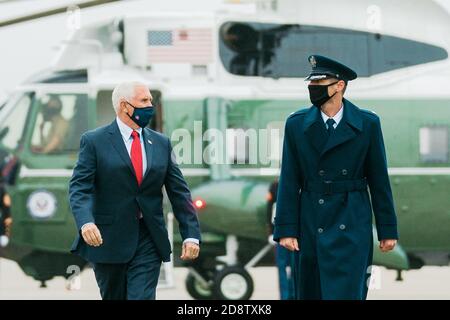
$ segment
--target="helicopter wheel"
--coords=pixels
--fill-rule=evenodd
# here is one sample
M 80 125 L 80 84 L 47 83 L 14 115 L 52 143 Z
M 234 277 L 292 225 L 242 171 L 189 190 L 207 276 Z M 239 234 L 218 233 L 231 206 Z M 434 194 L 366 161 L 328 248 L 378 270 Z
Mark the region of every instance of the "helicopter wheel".
M 222 270 L 218 271 L 214 279 L 213 291 L 214 295 L 217 299 L 224 300 L 248 300 L 251 296 L 253 292 L 254 288 L 253 280 L 250 275 L 245 268 L 238 266 L 225 266 Z
M 193 274 L 189 273 L 185 281 L 186 288 L 191 297 L 198 300 L 210 300 L 214 298 L 212 290 L 210 286 L 204 287 L 206 286 L 199 281 L 197 279 Z

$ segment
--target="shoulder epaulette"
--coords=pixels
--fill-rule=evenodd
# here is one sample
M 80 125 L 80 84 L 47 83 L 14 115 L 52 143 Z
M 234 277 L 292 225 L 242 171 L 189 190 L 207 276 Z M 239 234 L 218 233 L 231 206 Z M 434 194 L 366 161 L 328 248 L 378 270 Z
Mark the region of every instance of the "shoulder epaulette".
M 289 118 L 290 118 L 301 115 L 305 115 L 309 109 L 302 109 L 291 113 L 288 117 Z

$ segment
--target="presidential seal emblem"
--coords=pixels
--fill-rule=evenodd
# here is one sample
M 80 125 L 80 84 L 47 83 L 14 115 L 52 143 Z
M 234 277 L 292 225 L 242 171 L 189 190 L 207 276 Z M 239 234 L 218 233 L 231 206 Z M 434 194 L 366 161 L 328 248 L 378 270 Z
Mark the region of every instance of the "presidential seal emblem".
M 46 190 L 39 190 L 30 194 L 27 200 L 27 208 L 30 215 L 34 218 L 43 219 L 52 217 L 55 213 L 57 208 L 57 202 L 56 198 L 54 194 Z

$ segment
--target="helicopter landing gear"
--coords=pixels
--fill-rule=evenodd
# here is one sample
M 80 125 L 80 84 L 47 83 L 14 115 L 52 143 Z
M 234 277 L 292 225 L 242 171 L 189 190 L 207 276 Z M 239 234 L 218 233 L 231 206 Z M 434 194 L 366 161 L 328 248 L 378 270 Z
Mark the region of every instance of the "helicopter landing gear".
M 216 298 L 222 300 L 248 300 L 251 296 L 254 289 L 254 285 L 251 276 L 246 269 L 240 266 L 227 266 L 222 269 L 216 273 L 212 290 Z
M 189 273 L 185 282 L 188 293 L 195 299 L 210 300 L 210 299 L 229 300 L 248 300 L 252 296 L 254 289 L 254 284 L 251 276 L 248 270 L 256 265 L 266 254 L 271 249 L 273 245 L 268 243 L 244 266 L 239 265 L 237 256 L 238 242 L 235 236 L 231 235 L 227 237 L 226 248 L 226 255 L 222 256 L 216 257 L 216 263 L 220 262 L 213 267 L 205 268 L 200 260 L 194 265 L 189 268 Z
M 215 299 L 224 300 L 248 300 L 252 295 L 254 287 L 252 277 L 244 267 L 235 265 L 237 266 L 224 266 L 220 269 L 212 273 L 209 279 L 203 276 L 192 267 L 189 268 L 189 273 L 185 281 L 186 289 L 192 298 L 200 300 L 211 300 Z
M 214 298 L 212 287 L 211 283 L 203 278 L 194 268 L 190 268 L 190 271 L 185 281 L 186 288 L 188 292 L 194 299 L 201 300 L 210 300 Z

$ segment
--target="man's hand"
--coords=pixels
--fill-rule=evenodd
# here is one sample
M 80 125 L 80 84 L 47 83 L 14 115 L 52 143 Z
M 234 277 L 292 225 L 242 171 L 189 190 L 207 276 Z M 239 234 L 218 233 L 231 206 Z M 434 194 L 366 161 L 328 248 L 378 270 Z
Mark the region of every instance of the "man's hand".
M 300 251 L 297 238 L 290 237 L 288 238 L 281 238 L 280 241 L 280 245 L 291 251 Z
M 96 247 L 100 246 L 103 242 L 100 231 L 94 223 L 90 223 L 83 226 L 81 231 L 83 239 L 88 245 Z
M 197 258 L 199 254 L 200 249 L 199 245 L 193 242 L 186 241 L 188 242 L 184 243 L 183 242 L 182 250 L 182 254 L 180 258 L 185 261 L 189 260 L 193 260 Z
M 387 252 L 393 250 L 397 242 L 397 240 L 393 239 L 385 239 L 380 241 L 380 248 L 382 252 Z

